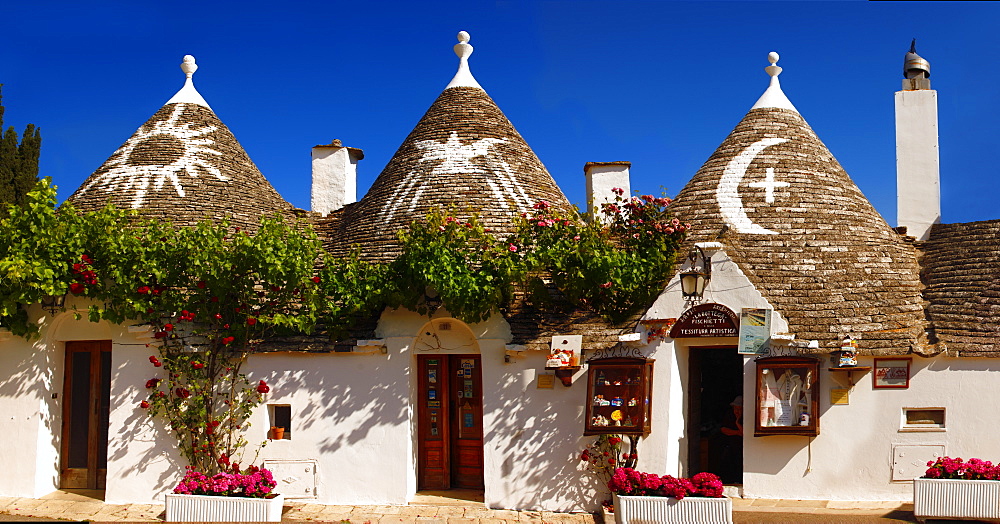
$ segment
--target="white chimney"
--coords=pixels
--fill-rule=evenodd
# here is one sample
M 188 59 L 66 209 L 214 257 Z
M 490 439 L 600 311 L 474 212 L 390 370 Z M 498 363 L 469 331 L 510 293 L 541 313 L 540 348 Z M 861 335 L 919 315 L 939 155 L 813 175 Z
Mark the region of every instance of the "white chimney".
M 617 195 L 613 190 L 620 188 L 622 199 L 631 197 L 629 170 L 631 163 L 626 161 L 618 161 L 616 162 L 587 162 L 584 167 L 584 171 L 586 179 L 586 195 L 589 209 L 593 216 L 601 217 L 601 205 L 605 203 L 613 203 Z
M 902 90 L 895 93 L 896 154 L 897 164 L 897 225 L 906 227 L 907 234 L 919 240 L 927 240 L 932 225 L 941 221 L 937 100 L 937 93 L 929 87 L 930 64 L 916 53 L 914 41 L 905 59 Z
M 311 205 L 312 211 L 317 212 L 324 216 L 357 200 L 357 162 L 365 157 L 361 149 L 342 146 L 341 140 L 334 140 L 328 145 L 318 145 L 312 148 L 312 174 Z

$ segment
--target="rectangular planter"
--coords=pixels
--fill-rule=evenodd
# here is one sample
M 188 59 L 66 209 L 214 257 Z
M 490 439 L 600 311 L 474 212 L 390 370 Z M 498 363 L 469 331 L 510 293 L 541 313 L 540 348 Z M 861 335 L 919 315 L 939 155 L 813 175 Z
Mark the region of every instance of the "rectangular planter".
M 930 479 L 918 478 L 914 480 L 914 516 L 921 522 L 928 518 L 968 519 L 1000 521 L 1000 481 L 980 480 Z
M 174 494 L 166 494 L 166 522 L 280 522 L 284 498 L 281 494 L 271 499 Z
M 687 497 L 680 500 L 669 497 L 635 496 L 622 496 L 614 495 L 614 512 L 616 524 L 685 524 L 695 523 L 716 524 L 732 524 L 732 501 L 728 498 Z

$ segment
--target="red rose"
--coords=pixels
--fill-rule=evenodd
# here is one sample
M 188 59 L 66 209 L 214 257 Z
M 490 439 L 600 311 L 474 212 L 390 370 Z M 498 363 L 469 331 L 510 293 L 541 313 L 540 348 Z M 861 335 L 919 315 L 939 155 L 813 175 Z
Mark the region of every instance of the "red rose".
M 137 293 L 142 294 L 147 294 L 150 292 L 150 288 L 147 286 L 142 286 L 136 289 Z
M 178 397 L 183 399 L 189 397 L 190 393 L 187 389 L 178 387 L 177 389 L 176 387 L 175 393 Z
M 218 313 L 214 315 L 214 317 L 216 320 L 220 320 L 222 318 L 221 314 L 218 314 Z
M 263 394 L 268 393 L 270 390 L 269 386 L 268 386 L 264 380 L 260 380 L 258 385 L 256 389 L 258 393 Z
M 255 325 L 257 323 L 257 319 L 253 318 L 248 318 L 247 320 L 247 324 L 251 326 Z
M 86 289 L 86 287 L 84 284 L 77 282 L 70 284 L 69 289 L 72 293 L 78 295 L 84 293 Z
M 149 379 L 146 383 L 145 387 L 148 388 L 155 388 L 158 384 L 160 380 L 161 379 L 154 378 L 153 379 Z
M 200 369 L 204 368 L 204 364 L 200 362 L 193 362 L 192 365 L 193 369 Z
M 315 283 L 319 284 L 321 280 L 319 276 L 315 276 L 310 279 Z
M 621 438 L 612 436 L 608 438 L 608 440 L 609 444 L 614 445 L 615 445 L 619 444 L 622 440 Z
M 154 338 L 160 339 L 161 338 L 165 338 L 167 335 L 168 334 L 164 331 L 159 331 L 154 334 Z
M 226 337 L 222 339 L 222 341 L 224 345 L 228 345 L 235 341 L 235 338 L 231 336 L 230 337 Z
M 156 367 L 160 367 L 162 365 L 156 356 L 150 356 L 148 361 Z
M 145 400 L 140 403 L 140 407 L 144 409 L 148 409 L 150 406 L 150 404 L 146 401 Z
M 172 324 L 169 323 L 164 325 L 164 331 L 172 331 L 174 328 L 173 324 Z
M 82 255 L 81 256 L 81 260 L 86 263 L 88 264 L 92 263 L 92 261 L 90 257 L 88 255 L 84 254 Z
M 210 298 L 210 302 L 211 302 L 215 303 L 219 301 L 219 298 L 215 296 L 214 296 Z
M 206 287 L 206 282 L 204 281 L 198 281 L 197 283 L 197 287 L 200 289 L 205 289 Z

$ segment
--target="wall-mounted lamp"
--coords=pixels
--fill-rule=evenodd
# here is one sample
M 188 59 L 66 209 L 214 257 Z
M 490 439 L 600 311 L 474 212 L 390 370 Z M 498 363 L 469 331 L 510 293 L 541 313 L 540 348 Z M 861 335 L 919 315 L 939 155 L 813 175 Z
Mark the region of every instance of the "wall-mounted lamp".
M 428 310 L 428 314 L 432 316 L 443 304 L 443 301 L 440 295 L 431 296 L 427 293 L 425 293 L 424 302 Z
M 688 258 L 691 263 L 691 267 L 686 271 L 680 274 L 680 279 L 682 294 L 685 299 L 699 299 L 703 297 L 704 292 L 711 277 L 711 271 L 712 267 L 711 258 L 705 254 L 701 247 L 695 246 L 689 253 Z M 701 267 L 699 270 L 696 266 L 700 255 L 700 261 Z
M 61 295 L 47 295 L 41 299 L 41 307 L 53 315 L 64 308 L 66 293 Z

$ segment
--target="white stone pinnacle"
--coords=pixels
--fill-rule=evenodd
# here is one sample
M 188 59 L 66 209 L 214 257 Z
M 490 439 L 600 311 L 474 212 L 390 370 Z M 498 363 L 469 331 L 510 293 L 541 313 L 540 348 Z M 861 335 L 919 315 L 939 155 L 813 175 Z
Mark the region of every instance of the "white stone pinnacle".
M 458 71 L 454 77 L 445 89 L 456 87 L 472 87 L 482 89 L 480 85 L 472 75 L 468 63 L 468 59 L 473 52 L 474 48 L 468 43 L 471 37 L 467 31 L 460 31 L 457 36 L 459 43 L 454 46 L 454 51 L 460 60 Z
M 192 55 L 185 55 L 180 66 L 186 76 L 185 85 L 165 104 L 180 103 L 187 103 L 199 105 L 211 109 L 204 99 L 193 86 L 193 74 L 198 68 L 195 59 Z
M 798 112 L 782 91 L 778 77 L 782 71 L 782 67 L 775 65 L 780 58 L 778 53 L 772 51 L 768 55 L 768 60 L 771 65 L 765 67 L 765 72 L 771 77 L 769 86 L 751 109 L 764 108 L 780 108 L 787 109 Z

